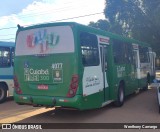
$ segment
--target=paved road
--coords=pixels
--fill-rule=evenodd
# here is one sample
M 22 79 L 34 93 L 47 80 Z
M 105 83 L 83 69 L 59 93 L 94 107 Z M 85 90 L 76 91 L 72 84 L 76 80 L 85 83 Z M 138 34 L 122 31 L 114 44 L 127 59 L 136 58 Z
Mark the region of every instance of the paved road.
M 0 105 L 0 123 L 8 122 L 10 123 L 14 122 L 25 123 L 160 123 L 160 115 L 158 112 L 158 105 L 156 93 L 156 89 L 152 88 L 147 91 L 144 91 L 137 94 L 131 95 L 126 99 L 124 104 L 122 107 L 118 108 L 112 105 L 112 104 L 107 106 L 103 108 L 93 110 L 81 111 L 76 111 L 62 110 L 54 111 L 54 109 L 34 108 L 34 107 L 22 105 L 22 106 L 17 105 L 13 100 L 9 100 L 6 102 Z

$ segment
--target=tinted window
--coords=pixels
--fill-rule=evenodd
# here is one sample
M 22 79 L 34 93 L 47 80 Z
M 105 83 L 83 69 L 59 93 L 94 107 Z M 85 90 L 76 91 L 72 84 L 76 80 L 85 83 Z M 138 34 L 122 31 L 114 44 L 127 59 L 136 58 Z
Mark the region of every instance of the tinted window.
M 125 52 L 124 54 L 125 48 L 123 42 L 122 42 L 118 40 L 113 40 L 113 49 L 114 61 L 117 65 L 118 64 L 124 63 L 125 59 Z
M 125 43 L 125 52 L 124 50 L 125 54 L 125 62 L 128 63 L 133 63 L 133 49 L 131 44 L 127 43 Z
M 15 52 L 15 48 L 12 48 L 11 51 L 11 61 L 13 67 L 14 65 L 14 60 Z
M 81 32 L 80 35 L 81 53 L 82 51 L 82 62 L 84 66 L 95 66 L 99 65 L 99 54 L 98 47 L 98 43 L 96 35 L 90 34 L 91 33 Z
M 0 47 L 0 67 L 7 67 L 11 66 L 11 62 L 10 53 L 10 48 L 2 47 Z
M 133 52 L 132 45 L 128 43 L 118 40 L 113 40 L 113 48 L 114 62 L 117 64 L 132 63 L 133 61 Z
M 143 47 L 139 46 L 139 50 L 140 58 L 140 62 L 145 63 L 149 62 L 149 51 L 147 47 Z

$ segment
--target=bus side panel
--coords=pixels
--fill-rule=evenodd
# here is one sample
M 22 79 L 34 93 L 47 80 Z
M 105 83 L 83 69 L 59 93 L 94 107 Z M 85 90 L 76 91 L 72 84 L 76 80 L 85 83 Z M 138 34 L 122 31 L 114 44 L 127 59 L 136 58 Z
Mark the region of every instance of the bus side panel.
M 138 88 L 138 80 L 136 75 L 137 75 L 135 66 L 132 64 L 127 64 L 126 67 L 127 75 L 126 76 L 125 83 L 126 95 L 128 95 L 136 91 L 134 90 L 137 90 Z
M 102 79 L 103 81 L 102 69 L 101 71 L 101 66 L 95 66 L 93 67 L 86 67 L 84 68 L 83 79 L 83 92 L 84 100 L 83 102 L 85 107 L 90 108 L 97 108 L 101 106 L 102 102 L 104 102 L 103 84 Z
M 84 96 L 82 102 L 81 101 L 82 105 L 82 108 L 87 109 L 91 109 L 103 107 L 102 106 L 103 99 L 101 98 L 105 95 L 104 94 L 102 90 L 101 92 L 99 92 L 86 96 Z

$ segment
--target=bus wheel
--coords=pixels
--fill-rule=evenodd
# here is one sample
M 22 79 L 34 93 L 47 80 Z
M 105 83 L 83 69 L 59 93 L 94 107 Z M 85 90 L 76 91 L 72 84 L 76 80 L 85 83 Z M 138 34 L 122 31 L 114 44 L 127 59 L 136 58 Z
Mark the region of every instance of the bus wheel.
M 117 107 L 121 107 L 123 105 L 124 101 L 124 85 L 125 84 L 121 83 L 120 82 L 118 90 L 117 99 L 115 102 L 115 104 Z
M 5 85 L 4 84 L 0 84 L 0 103 L 2 103 L 6 100 L 7 94 L 7 89 Z

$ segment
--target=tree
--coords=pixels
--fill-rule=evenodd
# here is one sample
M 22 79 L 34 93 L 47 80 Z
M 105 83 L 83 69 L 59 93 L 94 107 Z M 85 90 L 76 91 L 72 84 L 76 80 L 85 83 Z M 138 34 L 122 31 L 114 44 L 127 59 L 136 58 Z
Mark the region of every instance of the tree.
M 158 57 L 160 58 L 160 29 L 159 31 L 160 27 L 160 12 L 159 14 L 160 10 L 160 1 L 158 0 L 151 1 L 147 0 L 144 0 L 144 3 L 143 3 L 145 11 L 147 15 L 147 17 L 149 20 L 150 28 L 151 26 L 150 30 L 147 31 L 150 32 L 152 36 L 152 39 L 149 40 L 150 43 L 152 43 L 154 50 L 155 51 L 156 51 Z
M 153 50 L 157 52 L 157 56 L 160 56 L 160 47 L 159 49 L 160 41 L 160 12 L 160 1 L 158 0 L 106 0 L 106 6 L 104 12 L 108 22 L 100 20 L 95 23 L 91 22 L 89 26 L 95 26 L 93 27 L 104 29 L 111 32 L 128 37 L 129 37 L 145 42 L 152 44 Z M 105 28 L 105 24 L 109 25 L 109 27 Z
M 122 28 L 122 35 L 129 37 L 132 37 L 133 33 L 134 32 L 132 32 L 135 28 L 137 32 L 137 29 L 145 28 L 146 26 L 146 19 L 145 14 L 143 8 L 140 3 L 139 0 L 117 0 L 119 1 L 111 0 L 106 0 L 105 16 L 108 18 L 113 27 L 117 27 L 117 26 Z M 139 36 L 135 36 L 138 37 L 139 39 Z
M 103 20 L 101 19 L 96 22 L 91 22 L 90 21 L 89 26 L 101 29 L 107 31 L 109 31 L 111 26 L 110 24 L 107 20 Z

